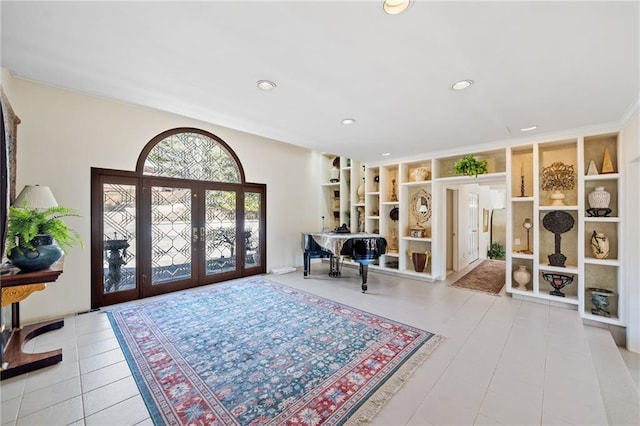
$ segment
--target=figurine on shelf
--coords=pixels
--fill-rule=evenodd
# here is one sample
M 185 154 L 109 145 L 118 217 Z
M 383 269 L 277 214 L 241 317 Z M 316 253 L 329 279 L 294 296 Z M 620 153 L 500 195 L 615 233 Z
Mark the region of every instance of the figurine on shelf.
M 561 248 L 561 234 L 567 232 L 573 228 L 575 222 L 572 216 L 566 212 L 561 210 L 559 211 L 552 211 L 546 214 L 543 220 L 543 226 L 548 230 L 554 234 L 555 240 L 554 242 L 555 250 L 554 254 L 548 255 L 549 265 L 554 266 L 565 267 L 566 256 L 565 256 L 560 252 Z
M 521 162 L 520 173 L 520 197 L 525 197 L 525 191 L 524 172 L 524 166 L 523 162 Z
M 394 225 L 393 223 L 390 228 L 390 236 L 388 248 L 389 248 L 389 252 L 394 253 L 398 252 L 398 234 L 395 223 Z
M 610 155 L 608 148 L 605 147 L 604 155 L 603 159 L 602 174 L 614 173 L 615 172 Z
M 358 197 L 358 203 L 363 204 L 361 203 L 365 203 L 365 174 L 364 176 L 365 170 L 365 166 L 363 166 L 362 176 L 361 181 L 356 190 L 356 193 Z
M 340 179 L 340 171 L 339 167 L 340 163 L 340 157 L 335 157 L 332 163 L 332 167 L 330 171 L 330 178 L 329 182 L 332 183 L 338 183 Z
M 356 209 L 358 212 L 358 232 L 365 232 L 365 213 L 364 215 L 365 210 L 364 207 L 360 206 Z
M 392 179 L 391 197 L 390 200 L 392 202 L 397 202 L 398 200 L 396 192 L 396 179 Z
M 598 175 L 597 167 L 596 166 L 594 160 L 591 160 L 588 167 L 587 174 L 588 175 Z

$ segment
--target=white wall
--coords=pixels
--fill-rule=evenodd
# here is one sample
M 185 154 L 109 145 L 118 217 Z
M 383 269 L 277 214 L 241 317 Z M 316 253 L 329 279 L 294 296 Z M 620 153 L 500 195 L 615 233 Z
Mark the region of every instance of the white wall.
M 46 291 L 35 293 L 20 304 L 23 323 L 84 311 L 90 308 L 90 259 L 88 246 L 90 231 L 90 167 L 99 167 L 133 171 L 140 151 L 149 140 L 162 131 L 176 127 L 197 127 L 211 132 L 222 138 L 237 154 L 244 167 L 247 181 L 267 184 L 267 268 L 288 265 L 301 266 L 300 232 L 321 229 L 320 216 L 322 197 L 319 183 L 327 171 L 320 168 L 321 154 L 291 145 L 148 108 L 80 94 L 14 78 L 2 68 L 1 83 L 16 113 L 22 121 L 18 128 L 18 191 L 26 184 L 43 184 L 51 187 L 60 205 L 78 208 L 83 218 L 68 220 L 69 225 L 80 232 L 87 246 L 83 249 L 72 249 L 65 260 L 65 272 L 57 282 L 49 285 Z M 640 353 L 640 252 L 635 247 L 640 238 L 638 183 L 640 179 L 640 124 L 637 112 L 621 133 L 625 202 L 625 240 L 620 250 L 624 253 L 627 311 L 627 348 Z M 442 214 L 447 212 L 443 205 Z
M 640 221 L 638 217 L 640 210 L 640 198 L 638 190 L 638 185 L 640 181 L 640 119 L 637 113 L 620 134 L 623 155 L 618 158 L 622 158 L 623 173 L 625 177 L 625 193 L 624 202 L 626 206 L 625 211 L 624 240 L 625 244 L 622 248 L 624 256 L 626 290 L 627 312 L 626 345 L 628 350 L 640 353 L 640 250 L 636 247 L 640 239 Z
M 2 70 L 2 84 L 15 112 L 21 119 L 17 134 L 17 191 L 27 184 L 50 185 L 59 205 L 78 209 L 82 217 L 68 219 L 67 223 L 82 235 L 86 248 L 72 248 L 65 259 L 64 272 L 58 281 L 49 285 L 45 291 L 36 293 L 21 303 L 21 318 L 23 323 L 84 311 L 90 309 L 90 167 L 128 170 L 134 170 L 140 152 L 147 142 L 163 131 L 177 127 L 194 127 L 206 130 L 222 138 L 237 154 L 244 168 L 247 182 L 267 183 L 267 270 L 280 266 L 301 266 L 300 232 L 320 229 L 319 207 L 320 175 L 318 155 L 306 149 L 148 108 L 81 94 L 14 78 L 7 71 Z

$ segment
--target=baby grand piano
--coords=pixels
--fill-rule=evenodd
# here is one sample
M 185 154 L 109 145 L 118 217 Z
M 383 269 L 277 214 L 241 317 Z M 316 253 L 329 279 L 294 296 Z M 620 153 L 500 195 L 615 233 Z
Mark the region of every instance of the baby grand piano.
M 302 233 L 302 240 L 304 275 L 305 279 L 310 273 L 310 259 L 315 258 L 328 258 L 330 263 L 330 277 L 341 277 L 340 264 L 341 256 L 348 256 L 359 264 L 359 271 L 362 278 L 362 284 L 361 288 L 363 293 L 367 291 L 367 283 L 368 265 L 376 260 L 386 252 L 387 241 L 377 234 L 360 233 L 356 234 L 346 233 Z

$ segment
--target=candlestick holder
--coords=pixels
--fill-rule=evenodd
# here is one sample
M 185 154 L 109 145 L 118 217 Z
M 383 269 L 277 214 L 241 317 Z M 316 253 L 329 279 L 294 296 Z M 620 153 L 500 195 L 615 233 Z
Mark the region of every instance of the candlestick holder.
M 520 197 L 525 197 L 525 188 L 524 177 L 522 174 L 520 177 Z

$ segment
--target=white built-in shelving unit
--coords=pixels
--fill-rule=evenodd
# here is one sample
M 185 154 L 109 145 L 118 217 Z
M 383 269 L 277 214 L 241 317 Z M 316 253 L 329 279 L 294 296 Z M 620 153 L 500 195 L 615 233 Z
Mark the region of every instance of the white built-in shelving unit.
M 459 184 L 476 183 L 502 183 L 506 188 L 506 280 L 507 292 L 516 297 L 531 298 L 550 303 L 561 303 L 576 308 L 585 319 L 615 325 L 624 325 L 624 286 L 621 279 L 623 267 L 618 247 L 623 228 L 621 186 L 619 163 L 620 148 L 617 133 L 603 133 L 549 141 L 531 143 L 471 153 L 488 162 L 488 173 L 476 177 L 458 176 L 453 173 L 453 163 L 469 152 L 430 158 L 414 158 L 406 161 L 367 164 L 340 158 L 340 183 L 322 182 L 325 199 L 325 216 L 330 218 L 329 230 L 345 222 L 350 225 L 352 232 L 359 230 L 359 214 L 364 214 L 365 232 L 378 233 L 388 239 L 387 253 L 370 269 L 391 274 L 398 274 L 424 281 L 442 280 L 446 275 L 445 257 L 447 236 L 446 219 L 446 189 Z M 549 192 L 541 190 L 541 172 L 554 161 L 573 166 L 576 176 L 574 188 L 564 192 L 563 206 L 553 205 Z M 544 216 L 555 211 L 567 212 L 573 219 L 573 227 L 561 235 L 561 252 L 566 258 L 565 266 L 550 266 L 548 256 L 555 252 L 555 235 L 543 226 Z M 588 193 L 602 185 L 611 195 L 611 214 L 605 217 L 594 217 L 589 214 Z M 430 195 L 431 217 L 426 223 L 418 223 L 411 213 L 411 202 L 415 202 L 417 193 Z M 613 291 L 608 309 L 610 316 L 592 313 L 591 287 Z M 589 245 L 593 231 L 606 234 L 610 243 L 610 255 L 603 259 L 595 258 Z M 562 289 L 563 297 L 551 295 L 552 287 L 543 277 L 543 273 L 558 273 L 573 276 L 573 282 Z M 605 148 L 609 154 L 614 169 L 611 173 L 591 175 L 586 174 L 592 160 L 601 171 Z M 411 257 L 411 252 L 430 252 L 430 258 L 423 272 L 416 272 Z M 531 274 L 531 281 L 523 287 L 513 280 L 513 273 L 522 264 Z M 334 156 L 326 155 L 324 166 L 329 174 Z M 522 224 L 529 218 L 533 225 L 528 234 Z M 418 228 L 423 228 L 425 233 L 415 233 Z M 418 168 L 426 173 L 415 173 Z M 391 214 L 395 209 L 398 219 Z

